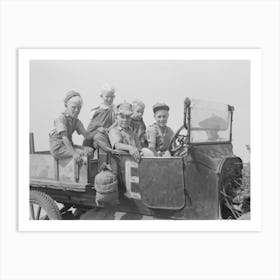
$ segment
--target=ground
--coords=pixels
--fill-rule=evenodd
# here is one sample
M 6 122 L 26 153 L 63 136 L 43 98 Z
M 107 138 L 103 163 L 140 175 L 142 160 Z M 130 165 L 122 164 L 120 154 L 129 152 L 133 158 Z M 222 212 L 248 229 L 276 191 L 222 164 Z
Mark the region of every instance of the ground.
M 150 216 L 148 216 L 137 214 L 128 213 L 120 212 L 116 212 L 109 209 L 95 208 L 93 208 L 82 214 L 80 217 L 81 220 L 153 220 L 154 218 Z M 77 219 L 75 216 L 75 211 L 69 211 L 62 215 L 63 220 L 72 220 Z

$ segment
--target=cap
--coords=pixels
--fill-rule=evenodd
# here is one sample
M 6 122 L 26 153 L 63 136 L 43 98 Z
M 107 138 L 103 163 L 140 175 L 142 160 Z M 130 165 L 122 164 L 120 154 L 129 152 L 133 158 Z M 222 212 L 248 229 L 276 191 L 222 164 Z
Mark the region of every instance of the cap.
M 126 115 L 132 115 L 133 113 L 132 109 L 132 105 L 129 103 L 125 102 L 123 103 L 122 103 L 117 106 L 118 112 L 119 113 Z
M 115 88 L 112 86 L 108 84 L 103 85 L 101 88 L 101 92 L 100 90 L 101 95 L 105 94 L 106 93 L 113 93 L 114 95 L 115 91 Z
M 155 103 L 157 104 L 153 105 L 153 112 L 155 113 L 160 110 L 165 110 L 169 111 L 169 106 L 164 103 Z
M 80 93 L 77 92 L 73 90 L 71 90 L 67 92 L 64 100 L 64 104 L 66 105 L 69 100 L 74 97 L 77 96 L 81 98 L 81 97 Z

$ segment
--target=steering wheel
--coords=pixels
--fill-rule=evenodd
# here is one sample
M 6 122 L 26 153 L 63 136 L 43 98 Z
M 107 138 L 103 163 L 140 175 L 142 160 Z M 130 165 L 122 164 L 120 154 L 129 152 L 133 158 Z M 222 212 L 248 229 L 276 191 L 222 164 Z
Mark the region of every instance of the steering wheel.
M 178 155 L 187 145 L 187 129 L 182 125 L 173 136 L 169 144 L 169 145 L 168 149 L 171 155 Z

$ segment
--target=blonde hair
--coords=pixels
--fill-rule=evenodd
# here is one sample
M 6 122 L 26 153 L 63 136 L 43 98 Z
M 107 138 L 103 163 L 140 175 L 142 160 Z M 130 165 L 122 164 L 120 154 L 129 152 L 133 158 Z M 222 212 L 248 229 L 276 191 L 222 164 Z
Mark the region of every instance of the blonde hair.
M 102 98 L 103 94 L 108 93 L 116 94 L 115 93 L 115 88 L 112 86 L 108 84 L 106 84 L 102 86 L 100 91 L 100 95 Z
M 132 103 L 132 108 L 133 110 L 138 106 L 144 109 L 145 109 L 145 105 L 142 101 L 138 100 L 134 100 Z

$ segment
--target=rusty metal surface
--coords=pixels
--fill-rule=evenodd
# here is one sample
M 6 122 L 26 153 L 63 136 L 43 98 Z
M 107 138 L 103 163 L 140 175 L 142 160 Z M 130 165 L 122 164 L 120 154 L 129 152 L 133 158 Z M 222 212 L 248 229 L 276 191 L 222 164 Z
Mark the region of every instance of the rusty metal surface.
M 184 184 L 183 167 L 183 162 L 182 158 L 177 158 L 172 157 L 168 158 L 143 158 L 139 166 L 139 186 L 141 193 L 142 197 L 142 201 L 147 207 L 161 209 L 181 209 L 185 204 Z
M 219 200 L 218 179 L 217 174 L 211 169 L 206 166 L 199 163 L 200 162 L 189 161 L 186 166 L 186 170 L 184 174 L 186 185 L 187 190 L 190 196 L 192 204 L 192 209 L 186 209 L 180 214 L 186 219 L 219 219 Z
M 191 200 L 192 208 L 185 208 L 181 211 L 174 214 L 174 218 L 193 219 L 203 220 L 208 219 L 220 219 L 219 198 L 220 198 L 219 179 L 219 167 L 224 160 L 228 158 L 236 158 L 233 153 L 231 144 L 218 144 L 216 145 L 204 145 L 194 146 L 190 148 L 188 155 L 184 157 L 185 168 L 184 173 L 184 179 L 186 188 Z
M 189 154 L 191 157 L 191 161 L 198 166 L 203 165 L 215 171 L 217 170 L 221 161 L 222 160 L 228 157 L 234 157 L 233 151 L 232 144 L 220 144 L 212 145 L 214 144 L 210 145 L 203 145 L 191 146 L 189 150 Z

